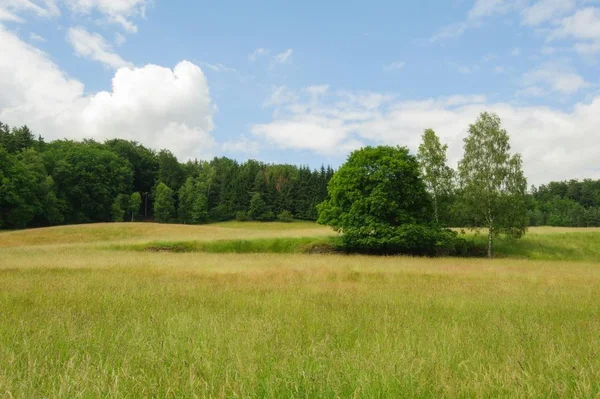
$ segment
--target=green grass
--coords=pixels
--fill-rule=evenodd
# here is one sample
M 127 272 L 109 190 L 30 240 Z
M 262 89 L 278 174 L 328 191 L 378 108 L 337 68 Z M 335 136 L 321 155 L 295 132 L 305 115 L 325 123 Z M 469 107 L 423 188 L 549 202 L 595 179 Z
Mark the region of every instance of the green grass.
M 221 227 L 143 226 L 120 225 L 121 239 L 106 231 L 107 226 L 81 226 L 66 233 L 57 228 L 16 236 L 9 232 L 0 236 L 0 397 L 86 398 L 91 397 L 137 398 L 142 397 L 332 397 L 600 397 L 600 261 L 589 254 L 597 233 L 548 233 L 535 229 L 527 239 L 561 246 L 550 258 L 556 259 L 578 241 L 587 252 L 578 261 L 551 261 L 520 258 L 480 259 L 440 259 L 306 254 L 288 252 L 328 237 L 296 238 L 296 234 L 317 231 L 307 227 L 293 232 L 281 228 L 229 229 L 232 239 L 223 242 Z M 214 249 L 222 245 L 231 253 L 119 251 L 107 248 L 161 242 L 192 242 Z M 276 250 L 286 253 L 238 253 L 246 245 Z M 277 235 L 293 239 L 272 240 Z M 71 243 L 64 237 L 77 237 Z
M 326 236 L 310 237 L 263 238 L 205 241 L 207 240 L 195 241 L 188 240 L 176 241 L 156 241 L 141 243 L 109 246 L 113 249 L 138 251 L 165 252 L 195 252 L 218 253 L 276 253 L 280 254 L 291 253 L 336 253 L 340 245 L 336 241 L 338 237 Z M 596 231 L 584 232 L 579 231 L 571 232 L 549 232 L 542 229 L 534 229 L 521 240 L 510 239 L 500 236 L 495 239 L 495 248 L 496 256 L 502 258 L 516 258 L 536 260 L 561 261 L 583 261 L 600 262 L 600 232 Z M 487 242 L 487 236 L 467 234 L 466 238 L 474 241 L 480 247 L 485 249 Z M 480 251 L 485 255 L 485 250 Z
M 583 261 L 600 262 L 600 232 L 577 232 L 544 234 L 537 232 L 535 229 L 520 240 L 514 240 L 501 237 L 497 238 L 495 242 L 495 247 L 496 255 L 500 257 L 556 261 Z M 479 244 L 484 246 L 487 241 L 487 237 L 477 236 L 474 240 Z
M 292 237 L 290 238 L 275 238 L 240 240 L 193 241 L 161 242 L 152 242 L 141 244 L 113 245 L 108 247 L 112 249 L 138 251 L 183 253 L 187 252 L 228 253 L 248 254 L 253 253 L 273 253 L 280 254 L 303 253 L 312 253 L 335 252 L 334 246 L 335 244 L 333 237 Z

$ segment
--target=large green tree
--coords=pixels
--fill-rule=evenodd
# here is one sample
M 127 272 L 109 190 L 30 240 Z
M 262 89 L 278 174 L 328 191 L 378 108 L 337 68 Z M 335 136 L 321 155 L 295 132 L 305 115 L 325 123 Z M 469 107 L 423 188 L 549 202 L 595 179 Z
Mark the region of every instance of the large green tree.
M 422 136 L 422 143 L 419 147 L 417 157 L 420 163 L 422 174 L 428 190 L 432 197 L 432 202 L 434 213 L 434 218 L 437 224 L 440 222 L 440 209 L 444 200 L 449 198 L 453 189 L 453 179 L 454 171 L 447 164 L 447 145 L 442 145 L 436 133 L 431 129 L 427 129 Z
M 329 225 L 339 232 L 343 233 L 343 241 L 347 248 L 366 251 L 386 253 L 403 252 L 427 254 L 434 250 L 436 230 L 429 230 L 426 226 L 431 220 L 431 206 L 430 199 L 420 173 L 418 160 L 404 147 L 379 146 L 363 148 L 352 153 L 345 164 L 335 173 L 328 186 L 329 199 L 318 205 L 319 223 Z
M 460 161 L 458 169 L 461 193 L 462 209 L 468 214 L 473 228 L 488 228 L 488 256 L 493 258 L 494 248 L 493 240 L 495 236 L 502 233 L 518 239 L 526 232 L 527 220 L 526 195 L 527 182 L 522 169 L 522 160 L 520 154 L 511 155 L 510 151 L 509 134 L 502 128 L 500 118 L 492 113 L 482 113 L 474 124 L 470 125 L 468 135 L 464 141 L 464 158 Z

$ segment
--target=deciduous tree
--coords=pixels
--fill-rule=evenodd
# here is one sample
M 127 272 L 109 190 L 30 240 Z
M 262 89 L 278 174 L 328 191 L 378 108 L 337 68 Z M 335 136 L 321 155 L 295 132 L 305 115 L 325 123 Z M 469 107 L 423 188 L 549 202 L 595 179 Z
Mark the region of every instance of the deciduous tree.
M 474 125 L 470 125 L 468 135 L 464 141 L 464 158 L 460 161 L 458 170 L 461 190 L 462 209 L 469 214 L 473 229 L 483 227 L 488 229 L 488 257 L 493 257 L 493 240 L 496 235 L 503 233 L 515 238 L 519 238 L 525 234 L 527 223 L 526 192 L 527 182 L 522 169 L 522 162 L 520 154 L 511 155 L 510 151 L 509 134 L 502 128 L 500 118 L 492 113 L 482 113 Z

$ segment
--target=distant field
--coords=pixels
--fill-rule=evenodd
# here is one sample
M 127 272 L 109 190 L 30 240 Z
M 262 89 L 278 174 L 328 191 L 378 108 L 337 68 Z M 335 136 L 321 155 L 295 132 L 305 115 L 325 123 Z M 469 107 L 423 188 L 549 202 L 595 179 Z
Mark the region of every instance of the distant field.
M 309 223 L 280 224 L 227 223 L 208 226 L 137 224 L 113 224 L 74 226 L 0 233 L 0 397 L 363 397 L 596 397 L 600 395 L 600 253 L 600 230 L 535 228 L 522 242 L 498 241 L 499 259 L 437 259 L 284 253 L 219 254 L 199 252 L 185 253 L 115 250 L 114 245 L 141 245 L 154 242 L 203 242 L 221 240 L 327 240 L 331 230 Z

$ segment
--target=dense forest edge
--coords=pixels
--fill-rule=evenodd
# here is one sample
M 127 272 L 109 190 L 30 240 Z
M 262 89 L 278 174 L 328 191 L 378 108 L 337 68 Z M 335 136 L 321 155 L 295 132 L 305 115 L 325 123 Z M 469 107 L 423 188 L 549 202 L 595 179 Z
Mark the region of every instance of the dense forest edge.
M 267 221 L 318 220 L 317 205 L 328 199 L 327 187 L 335 172 L 329 165 L 314 170 L 305 165 L 269 164 L 253 160 L 240 162 L 224 157 L 217 157 L 209 161 L 192 160 L 182 163 L 167 149 L 156 151 L 133 141 L 114 139 L 101 143 L 91 140 L 76 141 L 58 140 L 47 142 L 40 136 L 36 136 L 27 126 L 13 127 L 0 123 L 0 229 L 17 229 L 58 225 L 118 221 L 154 221 L 168 223 L 200 224 L 237 219 Z M 550 183 L 529 189 L 526 197 L 528 226 L 600 227 L 600 180 L 585 179 Z M 469 222 L 457 211 L 455 193 L 448 192 L 438 198 L 439 223 L 444 226 L 468 226 Z

